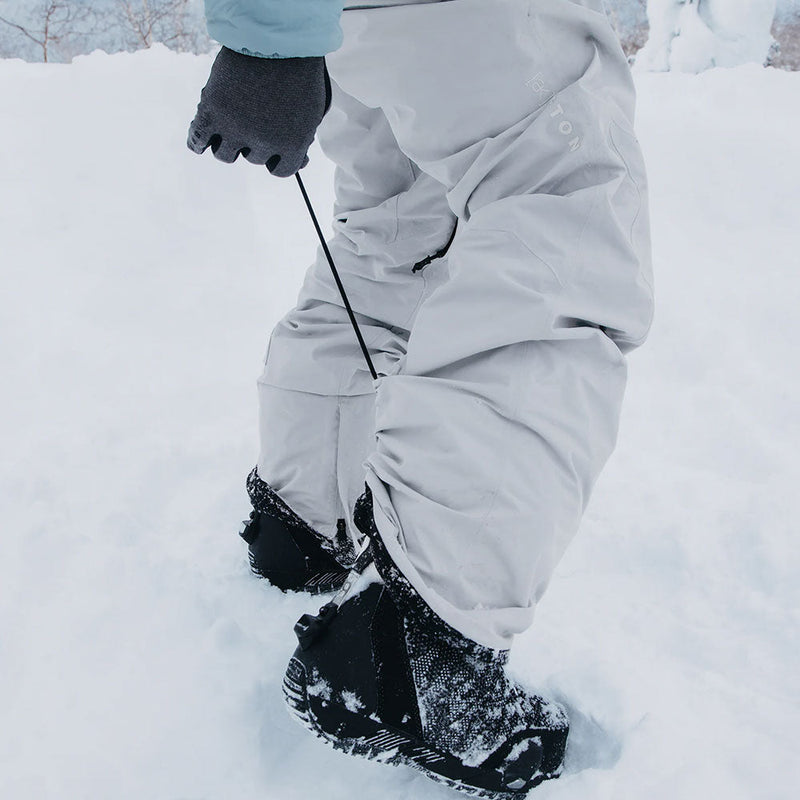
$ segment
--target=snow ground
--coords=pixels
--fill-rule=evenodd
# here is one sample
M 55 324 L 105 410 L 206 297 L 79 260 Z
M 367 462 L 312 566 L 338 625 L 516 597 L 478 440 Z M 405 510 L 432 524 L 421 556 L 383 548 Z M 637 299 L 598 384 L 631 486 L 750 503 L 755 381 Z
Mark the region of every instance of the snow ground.
M 0 583 L 0 797 L 18 800 L 289 800 L 309 797 L 406 799 L 456 797 L 422 777 L 334 754 L 293 725 L 282 708 L 279 679 L 293 646 L 292 624 L 314 602 L 280 593 L 250 577 L 235 528 L 248 507 L 242 482 L 256 457 L 255 380 L 270 327 L 291 303 L 315 244 L 293 181 L 278 181 L 243 163 L 231 168 L 184 151 L 184 136 L 210 59 L 154 51 L 82 58 L 70 66 L 0 62 L 0 256 L 1 494 Z M 631 382 L 618 450 L 597 488 L 581 534 L 562 564 L 531 631 L 519 640 L 511 660 L 519 676 L 569 701 L 575 726 L 566 776 L 532 793 L 543 800 L 694 800 L 788 800 L 797 794 L 798 666 L 798 350 L 793 332 L 800 296 L 798 224 L 800 75 L 750 66 L 698 75 L 641 75 L 639 132 L 650 166 L 659 310 L 651 341 L 631 358 Z M 306 181 L 321 210 L 330 204 L 331 167 L 316 151 Z

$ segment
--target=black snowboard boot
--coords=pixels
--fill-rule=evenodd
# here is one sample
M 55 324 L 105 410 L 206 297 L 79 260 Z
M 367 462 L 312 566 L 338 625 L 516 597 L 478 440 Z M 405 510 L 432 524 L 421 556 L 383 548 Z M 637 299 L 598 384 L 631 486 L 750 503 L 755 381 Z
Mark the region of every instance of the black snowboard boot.
M 253 469 L 247 480 L 247 486 L 253 508 L 249 519 L 243 522 L 240 534 L 249 547 L 249 558 L 252 571 L 282 590 L 305 591 L 315 595 L 336 591 L 343 585 L 355 555 L 343 520 L 339 521 L 337 539 L 332 541 L 321 535 L 300 518 Z
M 295 628 L 301 643 L 290 662 L 284 680 L 284 694 L 290 712 L 305 727 L 337 750 L 384 762 L 412 766 L 437 781 L 475 796 L 503 800 L 518 800 L 534 786 L 561 773 L 569 724 L 563 708 L 528 692 L 505 674 L 508 651 L 491 650 L 465 638 L 435 615 L 391 562 L 373 526 L 369 496 L 356 513 L 367 518 L 374 564 L 358 579 L 349 599 L 338 596 L 314 617 L 304 615 Z

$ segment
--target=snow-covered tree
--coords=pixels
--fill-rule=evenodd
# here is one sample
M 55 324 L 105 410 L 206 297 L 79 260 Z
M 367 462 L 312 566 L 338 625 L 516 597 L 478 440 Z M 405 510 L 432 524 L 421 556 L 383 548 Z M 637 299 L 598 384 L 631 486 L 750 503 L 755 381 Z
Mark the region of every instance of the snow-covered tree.
M 650 31 L 647 43 L 637 55 L 636 66 L 639 70 L 662 71 L 672 70 L 698 72 L 714 66 L 733 66 L 749 62 L 765 63 L 774 44 L 771 29 L 776 10 L 776 0 L 648 0 L 647 9 Z
M 175 51 L 208 52 L 213 45 L 206 32 L 202 0 L 0 0 L 0 57 L 21 57 L 28 60 L 69 61 L 73 56 L 100 48 L 110 52 L 146 48 L 157 42 L 163 43 Z
M 119 27 L 124 33 L 127 46 L 131 49 L 147 48 L 157 41 L 164 44 L 178 51 L 200 52 L 209 49 L 201 5 L 194 0 L 116 0 L 114 15 Z
M 42 0 L 25 11 L 12 17 L 0 16 L 0 24 L 6 32 L 26 42 L 36 49 L 42 61 L 47 62 L 52 59 L 54 49 L 63 49 L 75 44 L 75 40 L 87 36 L 92 20 L 92 13 L 89 6 L 70 0 Z
M 610 21 L 619 38 L 626 55 L 630 58 L 643 46 L 647 38 L 646 0 L 604 0 L 604 6 Z

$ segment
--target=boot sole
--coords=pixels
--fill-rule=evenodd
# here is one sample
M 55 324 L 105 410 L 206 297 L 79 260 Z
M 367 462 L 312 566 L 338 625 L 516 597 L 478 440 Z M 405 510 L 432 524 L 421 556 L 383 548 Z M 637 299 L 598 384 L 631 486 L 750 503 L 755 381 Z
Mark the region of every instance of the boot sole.
M 557 778 L 561 773 L 561 768 L 553 772 L 537 774 L 513 791 L 502 785 L 502 775 L 496 770 L 484 770 L 466 766 L 452 755 L 436 751 L 419 741 L 374 719 L 358 714 L 338 704 L 327 702 L 323 697 L 309 692 L 305 666 L 296 658 L 291 658 L 283 682 L 283 690 L 286 704 L 290 714 L 298 723 L 334 749 L 344 753 L 391 765 L 412 767 L 438 783 L 472 796 L 489 800 L 519 800 L 531 789 L 546 780 Z M 542 733 L 542 739 L 550 739 L 549 744 L 559 740 L 563 749 L 567 733 L 547 731 Z M 338 733 L 326 730 L 323 722 L 328 722 Z

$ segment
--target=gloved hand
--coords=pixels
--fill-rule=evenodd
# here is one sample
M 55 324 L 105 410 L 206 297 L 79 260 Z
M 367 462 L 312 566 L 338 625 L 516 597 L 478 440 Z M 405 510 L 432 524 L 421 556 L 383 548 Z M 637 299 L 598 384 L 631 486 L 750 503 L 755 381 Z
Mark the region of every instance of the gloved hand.
M 265 58 L 244 55 L 223 47 L 214 62 L 208 82 L 202 92 L 196 115 L 189 129 L 188 148 L 201 155 L 209 146 L 216 158 L 227 163 L 233 163 L 240 154 L 253 164 L 265 164 L 272 174 L 282 177 L 289 177 L 308 163 L 307 152 L 314 138 L 316 130 L 330 105 L 330 84 L 323 57 Z

